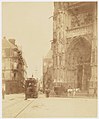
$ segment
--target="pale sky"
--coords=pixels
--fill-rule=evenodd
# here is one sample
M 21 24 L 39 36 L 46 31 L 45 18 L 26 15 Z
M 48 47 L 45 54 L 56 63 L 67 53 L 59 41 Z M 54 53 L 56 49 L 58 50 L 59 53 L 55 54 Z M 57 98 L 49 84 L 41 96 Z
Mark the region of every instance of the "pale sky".
M 22 46 L 22 50 L 28 66 L 27 73 L 28 73 L 28 77 L 31 77 L 32 74 L 37 77 L 40 78 L 42 75 L 42 60 L 49 50 L 51 46 L 51 42 L 50 42 L 53 38 L 53 18 L 49 19 L 49 17 L 53 16 L 53 3 L 49 2 L 29 2 L 24 3 L 22 2 L 16 2 L 10 3 L 3 3 L 2 6 L 2 19 L 3 17 L 2 23 L 3 21 L 2 28 L 3 26 L 2 33 L 4 37 L 5 35 L 7 39 L 13 38 L 16 39 L 17 43 Z M 35 71 L 36 70 L 38 71 Z

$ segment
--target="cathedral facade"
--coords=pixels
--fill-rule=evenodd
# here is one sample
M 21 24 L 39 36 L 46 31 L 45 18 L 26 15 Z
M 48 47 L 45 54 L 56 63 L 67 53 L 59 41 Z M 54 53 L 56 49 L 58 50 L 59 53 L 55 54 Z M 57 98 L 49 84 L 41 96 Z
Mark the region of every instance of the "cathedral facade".
M 83 91 L 88 91 L 92 94 L 96 88 L 97 90 L 97 3 L 95 2 L 54 2 L 54 7 L 53 26 L 53 40 L 52 44 L 53 56 L 53 77 L 54 85 L 63 85 L 66 87 L 78 88 Z

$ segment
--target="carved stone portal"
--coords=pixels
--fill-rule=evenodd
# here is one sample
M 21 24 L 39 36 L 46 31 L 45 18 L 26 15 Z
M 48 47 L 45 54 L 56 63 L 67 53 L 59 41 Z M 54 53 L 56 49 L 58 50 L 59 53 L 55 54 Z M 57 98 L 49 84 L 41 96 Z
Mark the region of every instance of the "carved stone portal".
M 72 42 L 69 47 L 67 51 L 67 60 L 66 64 L 67 68 L 67 74 L 71 74 L 68 77 L 68 82 L 69 82 L 71 83 L 67 85 L 70 85 L 73 87 L 76 87 L 81 89 L 82 90 L 87 90 L 89 85 L 89 83 L 91 76 L 91 69 L 90 65 L 91 61 L 91 46 L 89 42 L 86 39 L 82 38 L 78 38 L 80 39 L 76 39 L 76 42 Z M 76 69 L 76 74 L 75 72 Z M 74 83 L 75 81 L 75 85 Z

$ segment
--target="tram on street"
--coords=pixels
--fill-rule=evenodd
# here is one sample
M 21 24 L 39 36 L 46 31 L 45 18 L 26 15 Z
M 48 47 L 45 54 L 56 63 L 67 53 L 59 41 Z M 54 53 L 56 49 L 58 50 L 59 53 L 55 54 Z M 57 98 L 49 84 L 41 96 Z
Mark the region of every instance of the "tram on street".
M 38 89 L 37 80 L 34 78 L 27 78 L 29 79 L 25 80 L 25 100 L 27 100 L 29 98 L 38 98 Z

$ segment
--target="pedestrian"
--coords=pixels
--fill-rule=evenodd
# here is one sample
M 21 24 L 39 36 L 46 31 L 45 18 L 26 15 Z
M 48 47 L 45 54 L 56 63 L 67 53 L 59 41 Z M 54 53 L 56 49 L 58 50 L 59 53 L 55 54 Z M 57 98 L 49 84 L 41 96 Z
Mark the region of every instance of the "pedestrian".
M 2 89 L 2 97 L 4 100 L 5 96 L 5 92 L 3 87 Z
M 71 96 L 73 91 L 73 90 L 69 84 L 69 86 L 67 92 L 68 92 L 68 96 Z
M 47 88 L 45 89 L 46 97 L 49 97 L 50 90 L 48 89 L 50 88 Z
M 73 89 L 73 96 L 77 95 L 76 94 L 76 89 Z
M 98 97 L 97 96 L 97 88 L 95 88 L 94 91 L 94 96 Z

